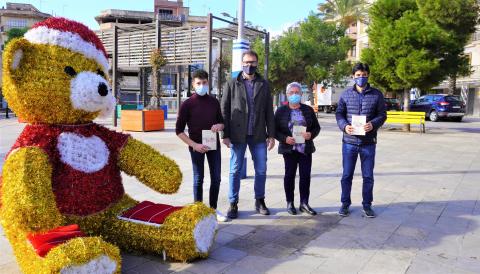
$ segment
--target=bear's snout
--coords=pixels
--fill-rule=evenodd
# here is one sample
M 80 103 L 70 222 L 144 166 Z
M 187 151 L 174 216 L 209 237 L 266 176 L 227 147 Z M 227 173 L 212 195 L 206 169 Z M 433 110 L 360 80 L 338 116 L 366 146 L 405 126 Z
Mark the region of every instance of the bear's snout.
M 107 95 L 108 93 L 108 88 L 106 84 L 104 83 L 100 83 L 98 86 L 98 93 L 103 97 Z
M 105 116 L 112 111 L 115 105 L 115 98 L 114 98 L 108 83 L 105 78 L 91 71 L 82 71 L 75 76 L 71 81 L 70 86 L 70 97 L 72 104 L 75 109 L 84 110 L 90 112 L 95 112 L 100 111 L 100 116 Z

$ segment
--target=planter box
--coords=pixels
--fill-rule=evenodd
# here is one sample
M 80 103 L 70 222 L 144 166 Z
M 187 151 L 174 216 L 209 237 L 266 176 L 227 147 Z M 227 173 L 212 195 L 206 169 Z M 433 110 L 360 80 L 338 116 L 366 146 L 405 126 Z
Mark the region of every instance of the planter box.
M 160 106 L 161 108 L 164 112 L 164 120 L 167 120 L 168 116 L 168 105 L 162 105 Z M 142 110 L 144 109 L 144 105 L 142 104 L 138 104 L 136 109 L 138 110 Z M 120 117 L 119 115 L 118 117 Z
M 117 114 L 117 118 L 121 118 L 121 111 L 124 110 L 135 110 L 139 109 L 137 105 L 135 104 L 125 104 L 121 105 L 117 105 L 116 108 Z
M 156 131 L 164 129 L 164 110 L 122 110 L 121 118 L 120 122 L 122 130 L 131 131 Z

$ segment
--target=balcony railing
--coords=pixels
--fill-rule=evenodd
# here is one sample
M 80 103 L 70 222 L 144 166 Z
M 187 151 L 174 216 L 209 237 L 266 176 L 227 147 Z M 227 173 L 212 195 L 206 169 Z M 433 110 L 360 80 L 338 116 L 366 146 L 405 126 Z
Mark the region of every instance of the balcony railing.
M 159 20 L 162 21 L 179 22 L 183 22 L 184 20 L 184 16 L 182 15 L 176 16 L 178 15 L 165 14 L 159 13 L 158 16 L 159 16 Z

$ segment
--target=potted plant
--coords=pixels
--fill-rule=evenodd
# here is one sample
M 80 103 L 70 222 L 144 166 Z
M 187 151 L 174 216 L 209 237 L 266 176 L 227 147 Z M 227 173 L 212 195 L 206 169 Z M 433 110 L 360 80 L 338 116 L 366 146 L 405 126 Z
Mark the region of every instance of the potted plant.
M 167 60 L 162 54 L 160 49 L 154 49 L 150 57 L 150 63 L 152 67 L 152 96 L 147 107 L 142 110 L 122 110 L 121 121 L 121 126 L 123 130 L 138 131 L 147 131 L 164 130 L 164 123 L 165 117 L 163 112 L 167 111 L 163 109 L 161 102 L 161 79 L 159 76 L 159 69 L 167 64 Z

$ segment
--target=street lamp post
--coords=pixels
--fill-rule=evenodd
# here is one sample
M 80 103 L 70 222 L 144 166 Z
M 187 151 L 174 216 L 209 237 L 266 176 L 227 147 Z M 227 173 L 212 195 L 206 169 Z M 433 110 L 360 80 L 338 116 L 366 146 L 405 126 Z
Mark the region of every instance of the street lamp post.
M 238 40 L 242 40 L 244 36 L 244 32 L 245 16 L 245 0 L 239 0 L 238 5 L 238 10 L 237 14 L 238 20 Z
M 248 40 L 244 39 L 245 12 L 245 0 L 239 0 L 238 5 L 237 17 L 238 19 L 238 35 L 237 40 L 233 40 L 232 61 L 232 77 L 236 77 L 242 70 L 242 53 L 250 49 L 250 44 Z

